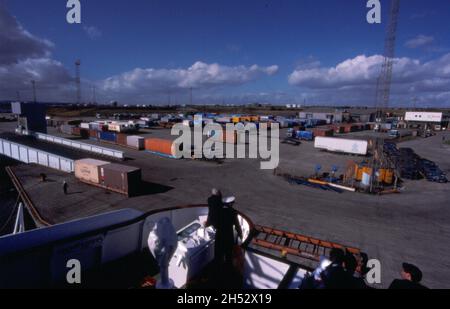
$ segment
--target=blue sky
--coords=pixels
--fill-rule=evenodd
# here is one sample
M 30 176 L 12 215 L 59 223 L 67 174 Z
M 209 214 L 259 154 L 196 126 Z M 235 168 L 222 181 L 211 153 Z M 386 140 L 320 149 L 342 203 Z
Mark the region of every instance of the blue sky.
M 73 63 L 76 58 L 82 59 L 83 94 L 86 100 L 90 100 L 89 87 L 97 85 L 99 100 L 117 99 L 121 102 L 140 103 L 166 102 L 168 92 L 176 102 L 186 103 L 188 83 L 195 77 L 187 76 L 190 67 L 199 62 L 204 64 L 199 71 L 209 71 L 211 64 L 219 64 L 214 81 L 196 80 L 193 84 L 199 101 L 242 103 L 251 100 L 284 103 L 307 102 L 313 104 L 370 104 L 371 100 L 367 95 L 378 67 L 378 58 L 369 58 L 383 53 L 385 31 L 390 1 L 382 1 L 383 17 L 381 25 L 369 25 L 366 21 L 366 0 L 262 0 L 220 1 L 216 0 L 160 1 L 128 0 L 98 0 L 82 1 L 82 25 L 71 25 L 66 22 L 66 0 L 6 0 L 6 9 L 24 29 L 40 40 L 49 40 L 51 44 L 45 57 L 57 62 L 73 77 Z M 441 0 L 409 0 L 402 2 L 396 51 L 397 57 L 409 60 L 398 65 L 406 71 L 398 71 L 399 86 L 393 85 L 393 103 L 401 105 L 416 97 L 425 104 L 444 105 L 450 104 L 450 94 L 442 87 L 430 89 L 422 86 L 439 81 L 440 86 L 450 78 L 445 72 L 426 81 L 419 80 L 422 70 L 445 66 L 450 49 L 449 20 L 450 2 Z M 330 76 L 330 71 L 341 63 L 351 59 L 355 76 L 361 76 L 365 83 L 355 82 L 355 78 L 346 76 L 350 72 L 337 72 L 338 76 Z M 411 71 L 416 72 L 417 78 L 408 85 L 401 79 Z M 61 92 L 70 92 L 72 85 L 59 86 Z M 276 73 L 266 69 L 277 65 Z M 148 84 L 158 84 L 157 88 L 146 88 Z M 136 84 L 129 86 L 130 77 Z M 259 67 L 254 70 L 250 69 L 253 64 Z M 138 68 L 152 71 L 134 71 Z M 363 54 L 367 58 L 354 58 Z M 52 95 L 45 93 L 51 100 Z

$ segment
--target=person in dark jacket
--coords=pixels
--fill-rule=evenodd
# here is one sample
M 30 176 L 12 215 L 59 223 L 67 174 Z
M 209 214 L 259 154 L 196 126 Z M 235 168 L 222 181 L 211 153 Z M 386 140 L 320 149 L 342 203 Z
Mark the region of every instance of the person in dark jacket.
M 68 185 L 66 181 L 64 181 L 63 184 L 63 191 L 66 196 L 68 193 Z
M 242 240 L 242 231 L 238 219 L 238 214 L 236 210 L 232 207 L 235 200 L 234 196 L 229 198 L 223 199 L 223 205 L 218 213 L 216 225 L 215 246 L 215 260 L 217 265 L 223 265 L 232 266 L 233 248 L 235 244 L 234 229 Z
M 402 268 L 401 275 L 402 279 L 395 279 L 390 285 L 389 289 L 426 289 L 428 288 L 420 284 L 420 282 L 422 279 L 422 273 L 420 269 L 414 265 L 407 263 L 403 263 Z
M 343 250 L 334 248 L 330 252 L 330 258 L 331 263 L 321 274 L 324 289 L 348 289 L 350 284 L 349 283 L 348 276 L 343 266 L 344 264 L 345 254 Z
M 353 254 L 349 252 L 346 252 L 345 256 L 344 265 L 347 277 L 348 283 L 348 288 L 351 289 L 366 289 L 367 287 L 363 278 L 361 274 L 357 273 L 358 262 Z
M 207 227 L 212 225 L 216 230 L 217 228 L 217 224 L 219 213 L 222 207 L 222 193 L 217 189 L 212 189 L 212 194 L 208 199 L 208 216 L 206 224 Z

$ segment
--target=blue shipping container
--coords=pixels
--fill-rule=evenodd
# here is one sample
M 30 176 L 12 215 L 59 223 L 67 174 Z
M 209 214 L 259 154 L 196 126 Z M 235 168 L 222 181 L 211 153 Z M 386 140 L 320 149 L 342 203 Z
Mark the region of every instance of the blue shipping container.
M 304 140 L 311 141 L 313 140 L 314 136 L 313 137 L 313 132 L 309 131 L 297 131 L 297 138 Z
M 112 142 L 116 142 L 116 134 L 111 132 L 100 132 L 100 139 L 106 141 Z

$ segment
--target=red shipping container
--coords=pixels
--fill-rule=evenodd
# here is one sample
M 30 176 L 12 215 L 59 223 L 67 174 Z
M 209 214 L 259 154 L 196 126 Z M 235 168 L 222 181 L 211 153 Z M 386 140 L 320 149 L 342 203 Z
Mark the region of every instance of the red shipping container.
M 94 130 L 89 130 L 89 137 L 92 138 L 98 138 L 98 131 Z
M 78 127 L 73 127 L 72 130 L 72 135 L 79 136 L 81 136 L 81 129 Z

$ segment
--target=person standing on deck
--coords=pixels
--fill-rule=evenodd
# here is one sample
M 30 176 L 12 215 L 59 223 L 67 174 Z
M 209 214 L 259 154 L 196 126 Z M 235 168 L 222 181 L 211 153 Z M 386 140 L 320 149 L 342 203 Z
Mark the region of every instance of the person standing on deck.
M 238 218 L 238 212 L 232 207 L 235 201 L 235 197 L 230 197 L 223 199 L 223 205 L 218 214 L 215 241 L 215 261 L 218 266 L 224 265 L 232 267 L 233 247 L 235 244 L 234 229 L 238 234 L 238 235 L 242 240 L 242 230 L 239 223 Z
M 63 184 L 63 191 L 66 196 L 68 193 L 68 185 L 66 181 L 64 181 Z
M 212 188 L 212 194 L 208 199 L 208 216 L 206 224 L 207 227 L 211 226 L 217 229 L 217 224 L 219 213 L 222 207 L 222 194 L 219 190 L 214 188 L 213 190 Z

